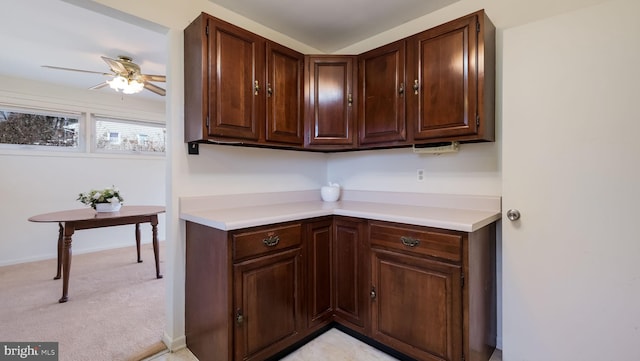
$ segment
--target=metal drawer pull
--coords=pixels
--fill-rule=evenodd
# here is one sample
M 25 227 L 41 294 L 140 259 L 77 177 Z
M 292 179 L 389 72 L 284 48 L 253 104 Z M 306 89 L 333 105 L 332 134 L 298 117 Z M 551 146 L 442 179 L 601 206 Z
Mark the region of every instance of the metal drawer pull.
M 403 236 L 400 239 L 403 245 L 407 246 L 408 247 L 415 247 L 419 245 L 420 241 L 420 240 L 409 237 Z
M 279 242 L 279 236 L 275 235 L 269 235 L 267 238 L 263 239 L 263 241 L 264 245 L 268 247 L 272 247 L 276 246 Z

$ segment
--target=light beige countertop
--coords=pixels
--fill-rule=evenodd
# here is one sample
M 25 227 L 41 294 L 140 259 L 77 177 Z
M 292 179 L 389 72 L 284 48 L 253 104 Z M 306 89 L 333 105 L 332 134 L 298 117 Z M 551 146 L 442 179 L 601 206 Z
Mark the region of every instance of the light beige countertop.
M 412 193 L 343 190 L 340 200 L 336 202 L 323 202 L 320 198 L 320 191 L 303 191 L 188 197 L 180 197 L 180 219 L 223 230 L 232 230 L 276 223 L 330 215 L 339 215 L 469 232 L 477 230 L 501 218 L 501 198 L 497 196 L 476 196 Z

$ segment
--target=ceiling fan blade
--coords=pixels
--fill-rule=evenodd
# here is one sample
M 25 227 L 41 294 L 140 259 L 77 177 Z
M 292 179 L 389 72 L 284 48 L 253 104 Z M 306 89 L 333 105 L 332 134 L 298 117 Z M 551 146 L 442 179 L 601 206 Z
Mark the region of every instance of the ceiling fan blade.
M 42 65 L 42 67 L 47 68 L 58 70 L 72 71 L 79 72 L 88 73 L 105 75 L 110 76 L 114 74 L 101 72 L 85 70 L 69 68 L 60 67 L 54 66 Z
M 89 88 L 89 90 L 95 90 L 103 88 L 109 85 L 106 81 L 101 83 L 100 83 L 94 86 Z
M 150 83 L 146 82 L 144 82 L 144 88 L 153 92 L 161 96 L 165 96 L 166 94 L 166 93 L 165 89 L 162 88 Z
M 162 75 L 158 75 L 142 74 L 142 76 L 145 81 L 164 82 L 166 81 L 166 76 Z
M 128 72 L 124 65 L 120 62 L 120 61 L 103 56 L 101 56 L 101 57 L 109 66 L 112 71 L 118 74 L 127 74 Z

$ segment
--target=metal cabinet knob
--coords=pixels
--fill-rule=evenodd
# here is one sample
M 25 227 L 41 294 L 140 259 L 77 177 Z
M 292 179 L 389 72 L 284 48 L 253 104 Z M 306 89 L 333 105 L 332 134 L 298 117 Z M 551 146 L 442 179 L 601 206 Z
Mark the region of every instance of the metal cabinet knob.
M 511 221 L 515 221 L 519 219 L 520 219 L 521 215 L 519 211 L 516 209 L 509 209 L 506 214 L 508 219 Z
M 237 309 L 235 317 L 236 317 L 236 320 L 239 326 L 240 325 L 243 323 L 244 319 L 242 312 L 240 309 Z

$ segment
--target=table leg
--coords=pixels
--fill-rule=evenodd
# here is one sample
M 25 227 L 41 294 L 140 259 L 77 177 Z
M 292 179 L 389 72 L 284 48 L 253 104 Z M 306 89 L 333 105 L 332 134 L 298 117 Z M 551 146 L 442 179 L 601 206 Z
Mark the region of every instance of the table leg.
M 59 222 L 59 232 L 57 248 L 57 272 L 55 278 L 54 276 L 54 280 L 62 278 L 61 277 L 62 255 L 63 250 L 63 246 L 64 228 L 61 222 Z
M 155 261 L 156 269 L 156 275 L 158 279 L 159 279 L 164 277 L 160 274 L 159 263 L 159 248 L 157 236 L 157 225 L 158 223 L 157 216 L 153 216 L 151 222 L 150 222 L 152 226 L 152 241 L 154 252 Z
M 135 227 L 136 246 L 137 248 L 137 262 L 139 263 L 143 262 L 141 258 L 140 247 L 140 240 L 141 236 L 140 231 L 140 224 L 136 222 Z
M 63 270 L 63 285 L 62 296 L 59 300 L 59 303 L 63 303 L 68 301 L 68 294 L 69 278 L 71 262 L 72 254 L 72 250 L 71 246 L 72 242 L 72 236 L 74 232 L 75 228 L 73 225 L 65 224 L 64 235 L 64 240 L 62 256 Z

